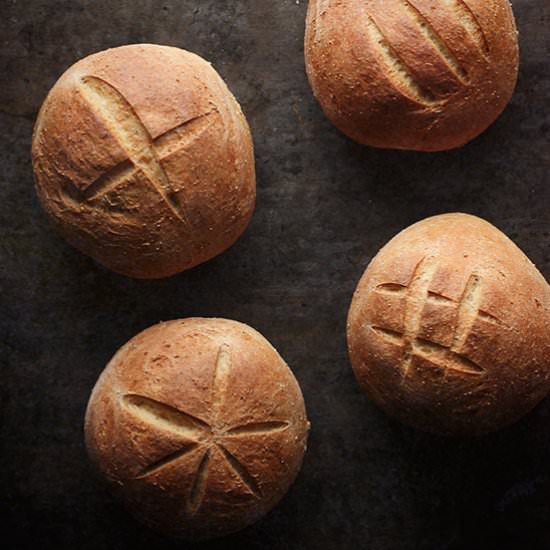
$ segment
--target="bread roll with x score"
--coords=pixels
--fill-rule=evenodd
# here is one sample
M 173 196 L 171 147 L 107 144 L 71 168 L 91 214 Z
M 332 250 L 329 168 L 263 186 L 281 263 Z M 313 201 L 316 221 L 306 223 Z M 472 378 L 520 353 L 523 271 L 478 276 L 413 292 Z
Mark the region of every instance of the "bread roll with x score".
M 290 369 L 269 342 L 253 329 L 236 321 L 197 318 L 161 323 L 142 332 L 122 347 L 109 363 L 96 384 L 88 405 L 85 424 L 86 442 L 91 459 L 114 493 L 139 520 L 165 534 L 187 538 L 207 538 L 224 535 L 247 526 L 268 512 L 284 495 L 298 474 L 304 453 L 309 426 L 300 388 Z
M 397 419 L 426 431 L 455 435 L 472 435 L 492 431 L 515 421 L 535 406 L 550 391 L 550 289 L 544 278 L 515 244 L 488 222 L 466 214 L 446 214 L 424 220 L 404 230 L 383 247 L 367 268 L 355 292 L 348 317 L 348 346 L 353 367 L 360 385 L 377 404 Z
M 252 141 L 247 123 L 236 100 L 211 65 L 192 53 L 173 47 L 144 44 L 125 46 L 104 51 L 85 58 L 68 69 L 51 90 L 39 114 L 33 137 L 33 161 L 37 190 L 42 204 L 60 231 L 72 245 L 118 273 L 141 278 L 158 278 L 172 275 L 201 263 L 224 251 L 241 235 L 251 218 L 255 201 L 255 177 Z
M 329 119 L 343 132 L 356 141 L 376 147 L 428 151 L 439 151 L 462 146 L 483 132 L 500 114 L 511 98 L 516 83 L 518 68 L 518 44 L 514 17 L 508 0 L 310 0 L 305 41 L 306 69 L 315 95 Z

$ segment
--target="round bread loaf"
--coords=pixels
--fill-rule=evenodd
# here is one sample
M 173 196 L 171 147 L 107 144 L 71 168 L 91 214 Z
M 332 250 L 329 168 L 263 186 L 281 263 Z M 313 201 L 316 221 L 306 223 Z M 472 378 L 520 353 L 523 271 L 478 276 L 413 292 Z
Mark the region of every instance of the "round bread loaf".
M 300 388 L 288 366 L 266 339 L 246 325 L 230 320 L 193 318 L 158 324 L 140 333 L 118 351 L 99 378 L 89 401 L 85 423 L 86 444 L 92 461 L 130 512 L 144 523 L 168 535 L 193 539 L 210 538 L 236 531 L 252 523 L 272 509 L 288 490 L 298 473 L 305 450 L 309 425 Z
M 255 177 L 253 147 L 248 126 L 239 106 L 223 81 L 209 63 L 192 53 L 173 47 L 143 44 L 118 47 L 86 57 L 68 69 L 51 90 L 40 111 L 33 135 L 33 163 L 38 194 L 44 207 L 66 239 L 77 248 L 118 273 L 139 278 L 161 278 L 180 272 L 216 256 L 235 242 L 249 223 L 255 204 Z
M 344 133 L 357 142 L 383 148 L 439 151 L 459 147 L 476 137 L 495 121 L 511 98 L 516 83 L 518 68 L 518 52 L 517 35 L 513 14 L 508 0 L 311 0 L 309 4 L 305 43 L 306 69 L 315 95 L 329 119 Z
M 544 278 L 517 246 L 495 227 L 478 218 L 463 214 L 446 214 L 424 220 L 404 230 L 383 247 L 370 264 L 358 285 L 350 309 L 347 329 L 349 352 L 356 376 L 361 386 L 380 407 L 401 421 L 426 431 L 452 435 L 473 435 L 495 430 L 518 419 L 536 405 L 550 391 L 550 289 Z

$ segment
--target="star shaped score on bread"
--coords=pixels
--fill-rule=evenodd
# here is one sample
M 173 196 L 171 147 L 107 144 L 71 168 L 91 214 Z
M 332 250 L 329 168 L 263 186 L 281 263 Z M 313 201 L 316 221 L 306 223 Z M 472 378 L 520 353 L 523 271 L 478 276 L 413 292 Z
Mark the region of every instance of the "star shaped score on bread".
M 243 463 L 226 448 L 224 441 L 244 436 L 252 437 L 281 432 L 289 428 L 290 423 L 286 421 L 271 420 L 241 424 L 229 427 L 222 421 L 221 414 L 225 399 L 232 360 L 230 347 L 226 344 L 222 344 L 218 351 L 215 368 L 212 393 L 212 405 L 209 422 L 191 415 L 179 409 L 142 395 L 130 393 L 123 396 L 123 406 L 130 414 L 134 415 L 157 431 L 161 437 L 162 432 L 170 432 L 175 435 L 184 435 L 189 442 L 182 444 L 181 448 L 148 464 L 134 479 L 146 479 L 156 474 L 166 467 L 186 458 L 192 452 L 200 452 L 201 456 L 186 501 L 185 508 L 188 514 L 193 515 L 199 511 L 208 487 L 209 464 L 215 458 L 223 460 L 232 473 L 233 479 L 244 486 L 251 496 L 258 499 L 262 496 L 261 486 Z

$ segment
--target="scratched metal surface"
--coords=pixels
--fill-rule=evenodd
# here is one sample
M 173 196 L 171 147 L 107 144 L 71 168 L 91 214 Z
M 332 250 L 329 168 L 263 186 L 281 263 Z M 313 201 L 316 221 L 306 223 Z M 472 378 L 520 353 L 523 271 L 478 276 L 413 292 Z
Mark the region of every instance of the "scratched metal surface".
M 467 211 L 486 218 L 505 230 L 550 277 L 550 61 L 550 4 L 545 0 L 513 1 L 521 36 L 522 64 L 518 88 L 509 109 L 485 135 L 461 150 L 435 155 L 380 151 L 357 146 L 332 129 L 311 95 L 304 72 L 302 43 L 306 8 L 305 0 L 166 0 L 162 1 L 2 0 L 0 7 L 0 224 L 1 352 L 0 494 L 4 549 L 49 548 L 111 549 L 186 548 L 186 544 L 170 542 L 132 522 L 91 477 L 83 446 L 82 419 L 88 395 L 100 371 L 116 349 L 138 331 L 160 320 L 196 315 L 229 317 L 249 323 L 267 336 L 291 365 L 303 388 L 312 425 L 309 448 L 300 477 L 281 505 L 260 523 L 230 538 L 201 545 L 207 549 L 224 548 L 230 543 L 244 549 L 368 548 L 373 550 L 550 548 L 550 401 L 546 401 L 516 426 L 475 441 L 452 441 L 425 435 L 390 421 L 360 394 L 347 360 L 344 331 L 347 308 L 357 280 L 375 251 L 400 229 L 425 216 L 446 211 Z M 255 136 L 258 182 L 258 208 L 248 232 L 229 252 L 196 269 L 165 281 L 141 282 L 114 275 L 69 247 L 50 227 L 34 195 L 29 150 L 34 117 L 47 91 L 64 69 L 83 55 L 111 46 L 144 41 L 182 46 L 211 60 L 241 101 Z

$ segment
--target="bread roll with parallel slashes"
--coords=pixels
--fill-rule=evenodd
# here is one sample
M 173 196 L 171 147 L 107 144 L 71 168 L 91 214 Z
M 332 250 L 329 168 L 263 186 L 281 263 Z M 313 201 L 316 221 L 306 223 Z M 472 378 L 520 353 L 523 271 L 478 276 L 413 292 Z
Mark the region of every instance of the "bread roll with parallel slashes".
M 158 278 L 170 276 L 210 259 L 232 245 L 245 229 L 255 208 L 255 176 L 252 140 L 246 120 L 237 102 L 221 78 L 208 62 L 192 53 L 173 47 L 148 44 L 138 44 L 119 47 L 94 54 L 79 61 L 66 71 L 51 90 L 40 111 L 33 137 L 33 162 L 37 191 L 42 204 L 63 236 L 74 246 L 116 272 L 137 278 Z
M 499 115 L 510 100 L 517 79 L 518 65 L 517 32 L 509 0 L 310 0 L 308 11 L 305 44 L 306 68 L 315 95 L 329 119 L 343 132 L 356 141 L 376 147 L 428 151 L 441 151 L 462 146 L 483 132 Z
M 449 214 L 426 219 L 404 230 L 382 248 L 367 268 L 355 292 L 348 317 L 348 345 L 353 368 L 360 385 L 377 404 L 397 419 L 423 430 L 450 435 L 472 435 L 493 431 L 518 419 L 537 404 L 550 391 L 550 288 L 543 277 L 517 246 L 495 227 L 476 217 L 463 214 Z
M 85 421 L 86 443 L 91 459 L 114 493 L 137 518 L 149 526 L 171 536 L 199 539 L 221 536 L 249 525 L 271 510 L 285 494 L 298 473 L 305 450 L 309 424 L 300 387 L 286 363 L 264 337 L 246 325 L 230 320 L 193 318 L 162 323 L 146 330 L 134 337 L 117 352 L 100 377 L 91 395 Z

